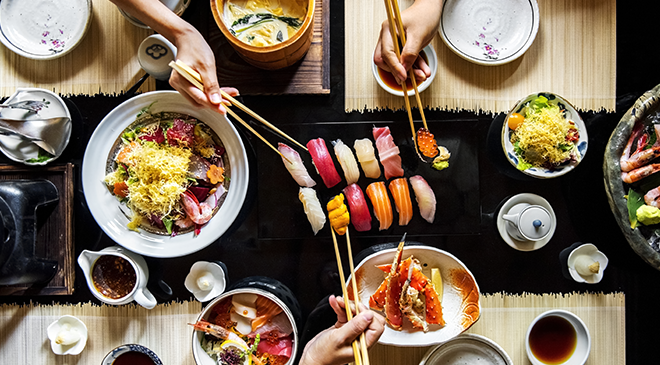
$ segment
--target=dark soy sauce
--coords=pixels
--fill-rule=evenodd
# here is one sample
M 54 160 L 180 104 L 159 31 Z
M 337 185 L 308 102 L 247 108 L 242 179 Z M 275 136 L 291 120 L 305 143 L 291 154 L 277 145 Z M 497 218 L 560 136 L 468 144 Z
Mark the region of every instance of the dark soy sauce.
M 403 91 L 402 86 L 398 84 L 396 80 L 393 75 L 389 72 L 382 69 L 378 66 L 378 74 L 381 79 L 386 85 L 394 90 L 399 91 Z M 413 86 L 412 87 L 412 82 L 409 77 L 406 81 L 407 90 L 412 90 Z M 419 55 L 428 63 L 428 57 L 423 50 Z
M 529 339 L 529 343 L 532 354 L 539 360 L 545 364 L 561 364 L 570 358 L 574 352 L 577 344 L 577 335 L 576 331 L 570 322 L 562 317 L 553 315 L 540 319 L 533 327 L 530 333 Z
M 143 353 L 131 351 L 124 353 L 119 356 L 113 361 L 112 365 L 154 365 L 154 361 L 147 355 Z

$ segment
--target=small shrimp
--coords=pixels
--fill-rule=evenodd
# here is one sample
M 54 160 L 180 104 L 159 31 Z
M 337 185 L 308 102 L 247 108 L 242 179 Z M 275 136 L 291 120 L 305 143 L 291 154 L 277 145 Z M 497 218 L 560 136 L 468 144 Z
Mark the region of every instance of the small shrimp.
M 204 332 L 220 339 L 225 340 L 231 340 L 240 343 L 245 348 L 250 348 L 245 341 L 235 333 L 226 329 L 221 326 L 213 324 L 204 320 L 200 320 L 193 324 L 189 323 L 195 330 Z
M 208 222 L 212 217 L 214 211 L 218 204 L 220 198 L 225 191 L 224 187 L 222 185 L 218 185 L 205 201 L 200 203 L 195 196 L 188 190 L 181 194 L 181 202 L 184 210 L 188 217 L 197 225 L 202 225 Z
M 659 171 L 660 171 L 660 163 L 655 163 L 657 164 L 652 164 L 637 168 L 631 171 L 627 172 L 622 172 L 622 181 L 628 184 L 631 184 L 638 181 Z
M 623 172 L 629 172 L 643 166 L 658 157 L 660 157 L 660 124 L 654 124 L 654 129 L 657 139 L 654 145 L 647 149 L 641 149 L 644 147 L 639 145 L 634 153 L 631 153 L 632 146 L 634 142 L 639 140 L 639 139 L 644 133 L 644 123 L 638 123 L 633 130 L 620 159 L 620 167 Z
M 644 196 L 644 200 L 647 205 L 652 206 L 657 208 L 660 207 L 660 186 L 655 188 L 648 191 Z

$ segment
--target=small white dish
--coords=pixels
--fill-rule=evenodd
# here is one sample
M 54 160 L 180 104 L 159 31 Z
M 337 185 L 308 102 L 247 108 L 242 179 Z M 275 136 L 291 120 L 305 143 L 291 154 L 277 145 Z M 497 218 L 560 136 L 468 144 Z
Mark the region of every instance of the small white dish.
M 199 302 L 206 302 L 213 299 L 223 293 L 226 287 L 226 283 L 225 274 L 221 266 L 212 262 L 200 261 L 193 264 L 188 275 L 186 276 L 184 284 L 187 290 L 191 292 Z
M 480 335 L 468 333 L 464 333 L 450 340 L 428 350 L 418 365 L 462 365 L 466 364 L 485 365 L 514 365 L 509 356 L 503 348 L 489 338 Z
M 49 325 L 47 329 L 47 335 L 50 340 L 52 351 L 58 355 L 77 355 L 81 353 L 86 344 L 88 336 L 88 331 L 86 325 L 79 319 L 70 315 L 64 315 Z
M 191 0 L 159 0 L 164 4 L 172 11 L 179 16 L 181 16 L 190 4 Z M 141 21 L 127 12 L 118 7 L 118 9 L 123 16 L 132 24 L 138 27 L 146 29 L 150 29 L 150 27 L 146 25 Z
M 508 126 L 509 117 L 514 113 L 520 113 L 527 104 L 540 96 L 547 97 L 549 105 L 557 105 L 564 111 L 566 119 L 574 123 L 578 130 L 579 138 L 576 143 L 577 151 L 577 160 L 555 168 L 551 170 L 543 167 L 533 167 L 520 171 L 525 174 L 540 179 L 547 179 L 561 176 L 573 170 L 584 158 L 586 154 L 588 145 L 588 137 L 586 125 L 577 111 L 569 102 L 562 97 L 556 94 L 548 92 L 540 92 L 531 94 L 517 102 L 513 108 L 508 112 L 503 124 L 501 138 L 501 142 L 506 158 L 513 166 L 517 168 L 518 160 L 514 147 L 510 140 L 511 129 Z
M 584 322 L 576 315 L 569 311 L 557 309 L 547 311 L 541 314 L 534 319 L 529 326 L 526 334 L 525 341 L 526 352 L 530 362 L 534 365 L 544 365 L 548 363 L 540 361 L 533 353 L 532 347 L 535 345 L 530 345 L 530 335 L 542 339 L 547 338 L 546 345 L 558 346 L 557 337 L 567 338 L 566 334 L 560 335 L 560 330 L 565 327 L 556 322 L 548 325 L 547 329 L 552 328 L 552 333 L 545 337 L 543 333 L 532 334 L 532 330 L 543 332 L 542 326 L 536 329 L 533 328 L 542 320 L 546 320 L 550 317 L 559 317 L 564 319 L 570 323 L 570 325 L 575 332 L 576 340 L 575 347 L 568 359 L 563 362 L 549 362 L 564 365 L 583 365 L 588 359 L 591 347 L 591 339 L 589 331 Z M 546 351 L 556 356 L 559 354 L 559 349 L 548 351 L 545 345 Z
M 552 207 L 545 199 L 537 195 L 529 193 L 522 193 L 512 197 L 504 203 L 500 209 L 496 218 L 496 224 L 501 237 L 510 247 L 520 251 L 533 251 L 542 248 L 551 240 L 556 228 L 556 216 Z M 537 205 L 546 209 L 550 215 L 551 223 L 551 227 L 549 231 L 542 239 L 535 241 L 522 241 L 515 238 L 510 235 L 507 229 L 508 222 L 503 218 L 513 207 L 522 203 L 526 203 L 532 205 Z
M 42 119 L 54 117 L 67 117 L 71 120 L 71 114 L 63 100 L 56 94 L 49 90 L 37 88 L 19 88 L 16 92 L 5 101 L 5 105 L 10 103 L 29 100 L 35 100 L 40 101 L 44 100 L 49 104 L 37 113 L 28 112 L 27 110 L 6 108 L 0 109 L 0 117 L 19 119 Z M 58 155 L 48 159 L 39 159 L 40 147 L 16 135 L 0 135 L 0 150 L 9 158 L 14 161 L 22 163 L 26 165 L 44 165 L 58 158 Z M 71 134 L 71 121 L 69 121 L 64 137 L 67 145 Z
M 401 86 L 396 84 L 394 77 L 390 73 L 379 68 L 373 61 L 373 54 L 372 57 L 372 73 L 379 86 L 389 93 L 396 96 L 404 96 Z M 438 65 L 437 55 L 433 46 L 429 44 L 422 50 L 428 60 L 428 64 L 431 69 L 431 76 L 418 85 L 418 92 L 420 93 L 427 89 L 433 81 L 437 73 L 437 63 Z M 410 82 L 408 82 L 408 96 L 414 96 L 415 92 Z M 383 77 L 390 77 L 389 81 L 384 81 Z M 387 83 L 398 86 L 398 89 L 392 87 Z
M 138 61 L 141 67 L 152 76 L 158 80 L 165 81 L 169 79 L 172 70 L 168 63 L 176 59 L 177 49 L 173 44 L 160 34 L 155 34 L 146 38 L 140 45 L 138 49 Z
M 7 48 L 24 57 L 39 60 L 47 60 L 60 57 L 72 51 L 83 39 L 88 29 L 92 19 L 92 0 L 3 0 L 0 4 L 0 40 Z
M 591 244 L 584 244 L 574 249 L 569 255 L 568 260 L 568 269 L 571 276 L 576 282 L 582 282 L 592 284 L 600 282 L 603 276 L 609 261 L 607 257 L 603 253 L 599 251 L 595 245 Z M 599 269 L 597 273 L 590 274 L 580 267 L 595 262 L 599 262 Z M 586 263 L 581 263 L 582 259 L 586 261 Z
M 439 32 L 446 45 L 459 56 L 473 63 L 489 66 L 505 64 L 522 56 L 529 48 L 537 35 L 539 26 L 539 12 L 537 0 L 444 0 Z

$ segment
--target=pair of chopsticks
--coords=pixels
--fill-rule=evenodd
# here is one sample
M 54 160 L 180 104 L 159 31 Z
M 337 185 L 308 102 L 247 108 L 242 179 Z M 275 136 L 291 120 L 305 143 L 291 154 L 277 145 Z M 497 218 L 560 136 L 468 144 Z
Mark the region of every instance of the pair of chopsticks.
M 389 25 L 396 56 L 400 61 L 401 57 L 401 54 L 397 37 L 397 28 L 398 30 L 402 48 L 406 43 L 406 38 L 400 11 L 398 4 L 398 0 L 384 0 L 388 18 Z M 410 103 L 408 96 L 406 81 L 403 81 L 402 86 L 406 108 L 408 115 L 415 146 L 417 149 L 416 132 L 413 124 L 413 120 Z M 410 77 L 414 90 L 417 103 L 421 116 L 423 122 L 424 128 L 428 130 L 427 122 L 423 110 L 424 108 L 420 98 L 416 80 L 412 69 Z
M 238 101 L 224 91 L 220 90 L 222 97 L 228 100 L 234 106 L 238 108 L 281 135 L 297 145 L 307 151 L 308 149 L 304 146 L 273 125 Z M 204 91 L 204 85 L 200 74 L 180 60 L 178 60 L 169 62 L 169 66 L 175 70 L 197 88 Z M 226 108 L 228 113 L 229 114 L 281 156 L 282 158 L 291 163 L 288 159 L 279 152 L 280 151 L 270 143 L 232 110 L 230 108 Z
M 336 257 L 341 284 L 347 318 L 350 321 L 353 317 L 344 276 L 338 245 L 334 230 L 331 226 L 331 231 Z M 363 331 L 359 338 L 359 349 L 358 346 L 358 340 L 355 340 L 352 344 L 354 355 L 356 365 L 370 365 L 365 333 Z M 346 235 L 349 263 L 353 293 L 356 315 L 360 313 L 358 292 L 354 269 L 351 246 L 349 232 L 347 228 Z

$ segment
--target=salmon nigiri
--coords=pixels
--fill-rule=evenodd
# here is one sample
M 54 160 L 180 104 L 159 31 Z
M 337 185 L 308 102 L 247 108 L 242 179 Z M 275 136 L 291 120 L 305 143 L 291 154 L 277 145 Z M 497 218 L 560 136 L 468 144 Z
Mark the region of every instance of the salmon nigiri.
M 390 200 L 385 185 L 384 181 L 379 181 L 367 185 L 366 192 L 374 208 L 374 214 L 380 223 L 379 230 L 385 230 L 389 228 L 393 221 L 393 214 Z
M 412 217 L 412 203 L 409 190 L 407 179 L 403 177 L 391 181 L 389 185 L 389 189 L 392 194 L 399 217 L 399 225 L 403 226 L 407 225 Z

